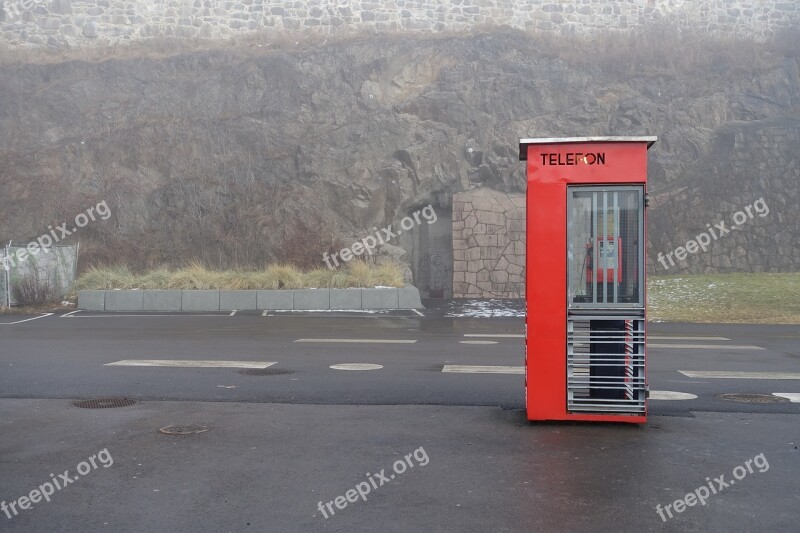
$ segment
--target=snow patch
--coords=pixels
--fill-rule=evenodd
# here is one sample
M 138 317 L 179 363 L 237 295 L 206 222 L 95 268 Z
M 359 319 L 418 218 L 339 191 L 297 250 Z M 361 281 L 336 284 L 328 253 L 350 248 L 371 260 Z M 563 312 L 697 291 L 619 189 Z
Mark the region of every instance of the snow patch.
M 486 318 L 508 317 L 521 318 L 525 318 L 524 302 L 519 301 L 496 299 L 490 299 L 488 300 L 477 300 L 457 301 L 451 302 L 450 308 L 444 316 L 447 318 L 451 317 Z

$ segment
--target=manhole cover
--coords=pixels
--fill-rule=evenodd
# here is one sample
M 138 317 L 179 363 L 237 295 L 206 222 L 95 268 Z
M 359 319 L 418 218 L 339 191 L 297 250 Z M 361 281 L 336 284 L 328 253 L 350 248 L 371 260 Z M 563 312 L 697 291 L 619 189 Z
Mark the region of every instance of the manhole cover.
M 787 402 L 790 400 L 787 399 L 768 394 L 754 394 L 732 393 L 725 393 L 717 396 L 719 399 L 744 403 L 759 403 L 763 404 L 772 403 L 780 403 Z
M 74 400 L 73 405 L 80 408 L 94 409 L 115 408 L 131 406 L 136 404 L 136 400 L 124 398 L 102 398 L 100 399 L 94 399 L 75 401 Z
M 167 426 L 159 428 L 158 432 L 163 434 L 174 435 L 188 435 L 202 433 L 207 431 L 210 429 L 206 426 L 202 425 L 187 425 L 183 426 L 176 425 L 172 426 Z
M 291 374 L 295 371 L 277 368 L 259 368 L 257 369 L 248 369 L 240 370 L 239 373 L 244 375 L 259 376 L 281 375 L 286 374 Z

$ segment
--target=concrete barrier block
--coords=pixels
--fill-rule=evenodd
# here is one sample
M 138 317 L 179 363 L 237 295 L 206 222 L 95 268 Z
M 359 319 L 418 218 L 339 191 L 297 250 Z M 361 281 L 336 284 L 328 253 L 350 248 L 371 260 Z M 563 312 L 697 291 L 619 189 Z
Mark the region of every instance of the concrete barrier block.
M 78 298 L 77 309 L 92 311 L 105 311 L 105 295 L 106 291 L 100 290 L 84 290 L 78 292 Z
M 236 290 L 234 291 L 220 291 L 220 310 L 225 311 L 242 310 L 255 310 L 259 309 L 257 302 L 257 290 Z
M 398 295 L 399 301 L 397 306 L 401 309 L 418 309 L 423 307 L 419 291 L 417 288 L 411 285 L 407 285 L 402 288 L 398 289 Z
M 182 311 L 220 311 L 220 291 L 216 290 L 183 290 L 182 293 Z
M 330 290 L 326 289 L 309 289 L 305 290 L 294 290 L 294 310 L 326 310 L 330 309 Z
M 107 290 L 105 298 L 105 311 L 143 311 L 143 291 L 139 290 Z
M 358 310 L 362 309 L 362 289 L 358 288 L 354 288 L 350 289 L 330 289 L 330 309 L 349 310 Z
M 362 289 L 362 309 L 397 309 L 399 306 L 399 290 L 395 288 L 390 289 Z
M 235 291 L 197 290 L 138 290 L 78 291 L 78 309 L 90 311 L 162 311 L 166 312 L 187 311 L 276 310 L 320 310 L 337 309 L 341 310 L 376 309 L 411 309 L 423 307 L 417 287 L 408 285 L 400 289 L 330 289 Z
M 257 309 L 262 310 L 293 310 L 293 290 L 257 290 Z
M 143 311 L 163 311 L 168 312 L 181 311 L 182 307 L 182 298 L 180 290 L 143 290 Z

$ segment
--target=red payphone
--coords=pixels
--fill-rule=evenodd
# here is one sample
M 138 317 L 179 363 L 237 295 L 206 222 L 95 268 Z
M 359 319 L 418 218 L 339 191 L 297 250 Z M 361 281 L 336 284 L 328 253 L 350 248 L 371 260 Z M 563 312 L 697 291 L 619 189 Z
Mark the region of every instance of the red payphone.
M 645 343 L 646 300 L 645 295 L 645 217 L 647 174 L 647 151 L 656 141 L 656 137 L 588 137 L 578 138 L 524 139 L 520 141 L 520 159 L 527 162 L 526 373 L 526 408 L 528 420 L 583 420 L 645 423 L 647 393 Z M 550 243 L 546 252 L 538 243 Z
M 621 262 L 621 238 L 614 239 L 613 236 L 601 236 L 595 241 L 599 250 L 598 255 L 599 262 L 596 270 L 594 267 L 594 244 L 591 242 L 587 243 L 586 262 L 586 271 L 587 283 L 591 283 L 595 270 L 598 283 L 604 279 L 609 283 L 614 282 L 619 283 L 622 281 L 621 270 L 617 267 Z

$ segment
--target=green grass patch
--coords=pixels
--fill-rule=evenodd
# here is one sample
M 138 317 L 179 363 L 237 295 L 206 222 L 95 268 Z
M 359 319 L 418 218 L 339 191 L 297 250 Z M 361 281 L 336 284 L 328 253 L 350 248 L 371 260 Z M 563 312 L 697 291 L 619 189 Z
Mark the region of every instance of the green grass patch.
M 737 273 L 655 277 L 648 277 L 648 319 L 673 322 L 800 324 L 800 273 Z

